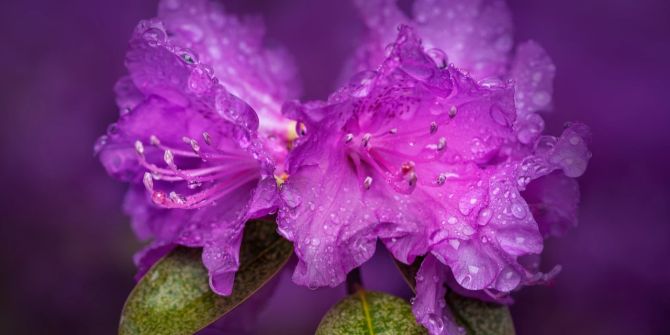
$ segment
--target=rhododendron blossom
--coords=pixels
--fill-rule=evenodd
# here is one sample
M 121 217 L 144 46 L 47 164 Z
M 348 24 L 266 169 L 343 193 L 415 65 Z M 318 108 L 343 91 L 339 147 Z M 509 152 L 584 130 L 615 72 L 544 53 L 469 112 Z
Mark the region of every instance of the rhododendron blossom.
M 95 147 L 108 174 L 131 184 L 124 206 L 139 237 L 153 242 L 136 256 L 140 274 L 177 245 L 203 248 L 202 260 L 209 273 L 211 288 L 220 295 L 230 295 L 240 262 L 239 251 L 244 225 L 248 220 L 276 214 L 278 233 L 293 242 L 298 261 L 292 277 L 295 283 L 313 288 L 340 285 L 349 273 L 370 259 L 380 241 L 397 261 L 407 264 L 422 259 L 416 278 L 416 294 L 412 308 L 417 320 L 433 334 L 462 334 L 445 304 L 445 291 L 501 303 L 510 303 L 509 293 L 524 286 L 547 282 L 561 270 L 559 265 L 544 273 L 538 262 L 546 237 L 560 235 L 576 223 L 579 188 L 575 179 L 584 173 L 591 155 L 588 149 L 589 129 L 580 123 L 568 123 L 558 137 L 543 134 L 544 122 L 539 112 L 551 110 L 555 65 L 536 42 L 520 43 L 513 52 L 512 20 L 503 0 L 414 0 L 411 18 L 390 0 L 355 1 L 368 31 L 344 72 L 352 78 L 324 101 L 299 102 L 295 68 L 286 50 L 264 46 L 262 23 L 256 19 L 238 19 L 213 2 L 163 0 L 157 18 L 140 22 L 133 33 L 126 59 L 128 75 L 117 82 L 116 93 L 121 115 Z
M 337 285 L 345 279 L 346 273 L 362 264 L 374 254 L 376 240 L 380 239 L 397 260 L 410 264 L 419 256 L 428 255 L 417 278 L 417 295 L 414 306 L 416 318 L 434 334 L 454 333 L 455 325 L 444 313 L 443 285 L 453 276 L 452 288 L 463 294 L 503 302 L 508 301 L 506 294 L 524 285 L 545 282 L 558 272 L 558 267 L 546 274 L 539 272 L 536 256 L 542 251 L 544 234 L 558 230 L 550 226 L 572 224 L 577 196 L 572 178 L 582 175 L 591 155 L 585 145 L 589 138 L 588 128 L 579 124 L 568 124 L 561 137 L 541 136 L 542 120 L 535 112 L 548 107 L 554 67 L 539 46 L 531 42 L 520 47 L 511 71 L 503 74 L 499 71 L 479 72 L 478 77 L 494 74 L 501 77 L 477 80 L 454 65 L 447 66 L 445 54 L 438 50 L 426 50 L 415 30 L 408 26 L 401 26 L 396 41 L 385 49 L 386 55 L 380 65 L 354 76 L 350 83 L 333 94 L 326 102 L 290 103 L 284 112 L 306 125 L 306 134 L 289 155 L 289 178 L 282 188 L 283 205 L 279 214 L 279 226 L 284 236 L 295 242 L 300 261 L 293 277 L 297 283 L 313 287 Z M 574 190 L 565 193 L 544 191 L 543 186 L 552 185 Z M 526 187 L 534 183 L 538 186 L 529 189 L 529 202 L 525 198 Z M 474 42 L 471 53 L 482 52 Z M 475 71 L 487 68 L 487 63 L 482 63 Z M 478 11 L 478 3 L 468 10 Z
M 235 272 L 239 265 L 239 247 L 244 224 L 247 220 L 271 214 L 276 208 L 277 188 L 274 176 L 275 162 L 282 161 L 285 155 L 289 121 L 279 113 L 279 102 L 293 92 L 291 68 L 284 53 L 263 49 L 261 45 L 262 29 L 256 21 L 242 22 L 208 1 L 185 2 L 182 7 L 176 1 L 165 1 L 160 4 L 159 18 L 141 22 L 134 31 L 126 61 L 129 76 L 121 79 L 116 88 L 121 117 L 99 141 L 96 147 L 104 166 L 110 174 L 132 184 L 125 203 L 125 210 L 132 216 L 134 228 L 141 239 L 152 238 L 153 243 L 136 257 L 141 273 L 176 244 L 203 248 L 203 262 L 209 271 L 212 288 L 219 294 L 230 294 Z M 259 127 L 257 110 L 263 117 Z

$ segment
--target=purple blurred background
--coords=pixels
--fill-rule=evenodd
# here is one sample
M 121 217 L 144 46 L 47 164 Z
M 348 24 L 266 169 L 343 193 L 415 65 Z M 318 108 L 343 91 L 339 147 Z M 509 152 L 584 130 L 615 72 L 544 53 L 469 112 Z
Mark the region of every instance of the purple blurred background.
M 0 266 L 0 334 L 114 334 L 123 301 L 133 285 L 132 253 L 139 248 L 119 207 L 125 186 L 108 178 L 91 152 L 94 140 L 117 115 L 112 92 L 114 81 L 124 72 L 123 59 L 129 34 L 138 20 L 155 14 L 155 1 L 38 0 L 29 2 L 4 2 L 0 17 L 0 32 L 3 48 L 0 60 L 2 179 Z M 519 41 L 531 38 L 545 46 L 557 65 L 555 97 L 556 112 L 546 118 L 549 130 L 556 133 L 565 121 L 580 120 L 592 126 L 594 159 L 582 180 L 581 226 L 563 238 L 549 241 L 544 258 L 548 264 L 561 263 L 565 268 L 554 286 L 529 288 L 519 293 L 513 311 L 519 334 L 590 334 L 667 334 L 666 318 L 670 313 L 670 148 L 670 111 L 667 88 L 670 71 L 670 2 L 663 0 L 524 0 L 510 0 Z M 323 98 L 328 94 L 347 55 L 352 52 L 362 27 L 348 1 L 249 1 L 225 1 L 233 11 L 263 14 L 271 37 L 287 45 L 299 61 L 306 98 Z M 258 334 L 311 334 L 325 310 L 343 295 L 343 288 L 312 291 L 292 285 L 286 272 L 266 309 L 259 315 Z M 404 288 L 400 277 L 376 275 L 393 269 L 383 253 L 364 269 L 364 280 L 374 288 L 403 292 Z

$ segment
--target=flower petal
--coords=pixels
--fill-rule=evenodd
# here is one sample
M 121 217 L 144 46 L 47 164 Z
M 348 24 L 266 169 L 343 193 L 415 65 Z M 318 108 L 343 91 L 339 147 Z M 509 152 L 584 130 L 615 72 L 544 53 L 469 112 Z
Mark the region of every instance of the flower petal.
M 238 264 L 241 233 L 247 220 L 267 215 L 277 209 L 277 187 L 273 175 L 274 165 L 257 137 L 258 118 L 251 107 L 223 87 L 206 65 L 199 62 L 196 54 L 170 37 L 159 20 L 141 21 L 132 36 L 126 62 L 129 76 L 120 80 L 116 87 L 119 106 L 127 109 L 98 144 L 101 161 L 110 174 L 132 184 L 124 205 L 127 213 L 131 215 L 134 228 L 140 238 L 153 240 L 152 244 L 136 258 L 142 271 L 174 245 L 203 247 L 203 261 L 209 270 L 212 288 L 219 294 L 230 294 L 234 277 Z
M 356 57 L 357 70 L 373 69 L 384 58 L 384 48 L 395 39 L 395 28 L 402 23 L 414 26 L 422 37 L 431 56 L 444 66 L 451 63 L 469 73 L 475 78 L 501 77 L 506 74 L 509 58 L 509 53 L 513 44 L 511 15 L 505 2 L 500 0 L 454 0 L 450 1 L 418 0 L 414 2 L 413 19 L 408 18 L 396 5 L 396 1 L 389 0 L 361 1 L 355 2 L 370 31 L 365 46 L 360 49 Z
M 549 110 L 551 106 L 553 90 L 553 81 L 556 69 L 552 61 L 539 44 L 530 41 L 518 46 L 516 52 L 510 73 L 510 77 L 515 83 L 515 102 L 517 110 L 517 120 L 515 124 L 519 141 L 525 144 L 530 144 L 543 132 L 544 122 L 537 112 Z
M 264 42 L 264 26 L 260 17 L 251 17 L 239 18 L 226 12 L 220 3 L 204 0 L 187 1 L 175 0 L 165 0 L 159 4 L 159 18 L 165 22 L 166 31 L 171 35 L 170 39 L 177 44 L 187 47 L 197 56 L 198 61 L 209 65 L 220 82 L 230 92 L 248 103 L 259 114 L 261 135 L 271 137 L 277 136 L 285 138 L 289 131 L 289 120 L 281 115 L 281 104 L 288 99 L 295 98 L 299 93 L 297 71 L 292 59 L 286 50 L 278 47 L 268 47 Z M 286 154 L 286 143 L 267 142 L 270 144 L 283 145 L 282 155 Z
M 416 295 L 412 305 L 412 309 L 417 321 L 427 328 L 430 335 L 454 335 L 465 334 L 464 328 L 458 326 L 447 311 L 445 298 L 446 290 L 445 284 L 447 275 L 446 270 L 440 262 L 431 255 L 425 257 L 416 276 Z
M 325 136 L 318 136 L 314 145 L 304 146 L 289 155 L 307 155 L 309 159 L 318 159 L 320 164 L 309 164 L 307 160 L 292 162 L 289 169 L 290 178 L 282 185 L 281 193 L 284 205 L 280 209 L 278 220 L 279 230 L 283 236 L 294 242 L 299 261 L 293 276 L 294 282 L 311 287 L 328 286 L 334 287 L 344 281 L 347 273 L 367 260 L 373 255 L 377 237 L 373 234 L 375 218 L 373 210 L 362 203 L 360 190 L 361 184 L 356 175 L 351 171 L 341 148 L 332 147 L 332 139 Z M 328 146 L 328 150 L 319 149 Z

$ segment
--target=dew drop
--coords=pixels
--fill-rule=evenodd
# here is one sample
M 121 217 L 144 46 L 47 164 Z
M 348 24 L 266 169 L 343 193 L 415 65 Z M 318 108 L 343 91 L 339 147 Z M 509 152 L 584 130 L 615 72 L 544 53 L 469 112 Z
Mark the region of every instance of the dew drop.
M 456 239 L 452 239 L 448 241 L 448 242 L 453 249 L 458 250 L 460 246 L 460 241 Z
M 482 226 L 483 226 L 487 225 L 490 221 L 492 216 L 492 210 L 489 208 L 484 208 L 479 214 L 477 219 L 477 223 Z
M 428 315 L 429 330 L 433 330 L 437 333 L 441 333 L 443 331 L 444 327 L 444 322 L 440 316 L 436 314 L 432 313 Z
M 513 216 L 514 216 L 519 219 L 523 219 L 526 215 L 526 211 L 523 205 L 522 205 L 518 203 L 513 203 L 511 209 Z
M 426 52 L 433 61 L 434 61 L 438 68 L 443 69 L 447 67 L 448 63 L 448 58 L 445 52 L 440 49 L 436 48 L 434 48 L 427 50 L 427 52 Z
M 98 154 L 104 147 L 107 143 L 108 138 L 107 135 L 101 135 L 96 141 L 94 147 L 94 154 Z
M 551 97 L 548 93 L 544 91 L 540 91 L 540 92 L 535 93 L 532 98 L 533 103 L 537 106 L 543 108 L 541 107 L 546 107 L 549 103 L 551 99 Z
M 160 29 L 156 28 L 149 28 L 141 35 L 144 39 L 150 46 L 154 47 L 159 45 L 165 41 L 166 37 L 166 35 L 164 31 Z

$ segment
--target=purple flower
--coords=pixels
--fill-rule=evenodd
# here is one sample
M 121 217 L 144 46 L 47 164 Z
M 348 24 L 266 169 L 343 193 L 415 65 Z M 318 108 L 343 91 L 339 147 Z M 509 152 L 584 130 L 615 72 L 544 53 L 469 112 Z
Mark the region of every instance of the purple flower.
M 588 131 L 584 125 L 569 124 L 560 137 L 540 136 L 541 127 L 536 124 L 532 136 L 520 135 L 528 125 L 525 118 L 550 102 L 525 98 L 549 88 L 545 85 L 550 76 L 542 72 L 542 61 L 520 61 L 510 75 L 515 82 L 487 78 L 477 81 L 454 66 L 447 66 L 442 52 L 425 49 L 413 28 L 402 25 L 395 42 L 387 49 L 386 56 L 377 70 L 358 73 L 350 83 L 330 96 L 327 102 L 293 103 L 286 105 L 285 112 L 305 125 L 306 132 L 289 155 L 289 178 L 281 190 L 283 204 L 278 215 L 281 234 L 294 242 L 299 261 L 293 277 L 294 282 L 312 287 L 337 285 L 343 281 L 347 272 L 363 263 L 372 256 L 378 238 L 400 262 L 411 263 L 417 256 L 428 255 L 421 272 L 437 280 L 417 285 L 416 316 L 433 334 L 452 333 L 455 328 L 443 314 L 441 287 L 452 278 L 457 290 L 502 301 L 507 293 L 521 286 L 548 280 L 556 271 L 545 274 L 538 271 L 536 263 L 526 260 L 542 252 L 543 240 L 540 227 L 573 219 L 574 199 L 553 199 L 564 206 L 545 216 L 548 222 L 537 222 L 533 212 L 553 196 L 562 197 L 555 192 L 532 191 L 533 203 L 527 202 L 523 193 L 528 185 L 547 178 L 569 179 L 581 175 L 585 170 L 590 154 L 586 146 Z M 486 63 L 481 67 L 474 65 L 473 72 L 495 74 L 499 66 Z M 537 57 L 535 45 L 529 45 L 530 52 L 519 52 L 520 57 Z M 538 81 L 534 75 L 526 76 L 533 69 L 541 73 Z M 476 47 L 481 44 L 474 43 L 471 51 L 483 56 Z
M 277 187 L 273 174 L 275 166 L 272 157 L 282 161 L 286 149 L 282 132 L 288 134 L 288 120 L 279 114 L 279 102 L 294 93 L 293 74 L 284 52 L 264 49 L 261 44 L 263 32 L 257 21 L 244 22 L 226 14 L 211 1 L 180 2 L 167 0 L 160 3 L 159 18 L 140 22 L 132 36 L 126 62 L 129 74 L 118 82 L 116 89 L 121 116 L 95 146 L 100 159 L 109 174 L 131 184 L 124 206 L 127 213 L 131 215 L 134 229 L 141 239 L 153 239 L 152 245 L 135 256 L 141 273 L 176 244 L 203 248 L 203 262 L 210 274 L 210 284 L 215 292 L 225 295 L 231 294 L 234 275 L 239 265 L 239 247 L 244 224 L 249 219 L 262 217 L 275 211 L 277 206 Z M 259 120 L 255 110 L 261 115 L 259 134 Z

